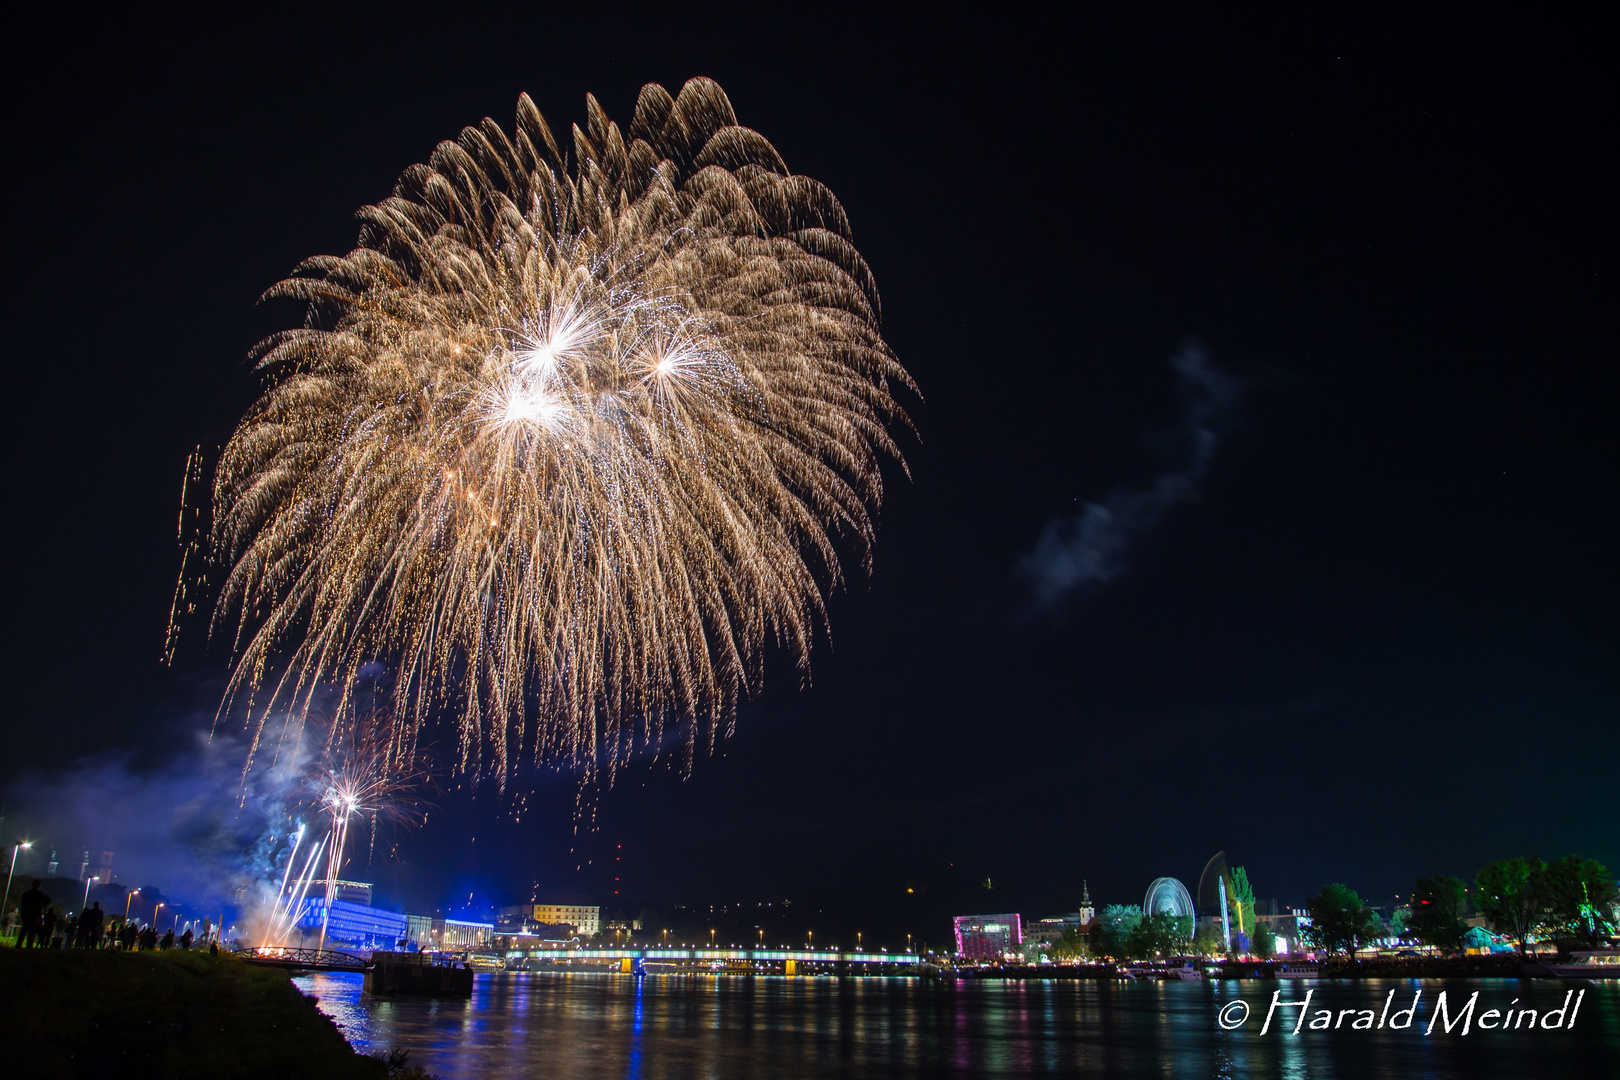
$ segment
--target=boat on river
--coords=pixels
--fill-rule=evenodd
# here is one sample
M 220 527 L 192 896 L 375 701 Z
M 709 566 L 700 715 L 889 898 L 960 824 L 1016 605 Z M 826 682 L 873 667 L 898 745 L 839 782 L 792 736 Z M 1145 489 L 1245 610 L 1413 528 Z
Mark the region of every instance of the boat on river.
M 364 991 L 376 996 L 419 996 L 449 998 L 471 998 L 474 971 L 453 954 L 379 952 L 373 953 L 372 964 L 364 971 Z
M 508 970 L 508 962 L 503 956 L 492 954 L 470 953 L 465 958 L 465 964 L 475 972 L 485 972 L 496 973 Z
M 1319 966 L 1314 964 L 1284 964 L 1277 970 L 1276 977 L 1280 979 L 1313 979 L 1321 977 Z
M 1126 978 L 1141 981 L 1201 981 L 1204 977 L 1203 971 L 1189 963 L 1178 967 L 1167 965 L 1139 965 L 1121 969 L 1119 974 Z
M 1570 960 L 1564 963 L 1545 963 L 1546 967 L 1555 975 L 1561 978 L 1620 978 L 1620 950 L 1589 950 L 1572 952 Z

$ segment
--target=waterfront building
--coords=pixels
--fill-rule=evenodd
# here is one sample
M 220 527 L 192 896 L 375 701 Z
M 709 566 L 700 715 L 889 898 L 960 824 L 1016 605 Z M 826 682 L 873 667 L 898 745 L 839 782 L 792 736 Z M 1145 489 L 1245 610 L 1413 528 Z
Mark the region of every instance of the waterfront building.
M 407 915 L 341 899 L 333 900 L 329 917 L 325 912 L 326 897 L 306 897 L 300 908 L 297 925 L 305 938 L 318 937 L 325 918 L 325 937 L 329 946 L 363 949 L 394 950 L 407 936 Z
M 1032 920 L 1023 926 L 1023 942 L 1030 945 L 1049 946 L 1058 940 L 1067 927 L 1061 917 L 1055 917 L 1036 920 Z
M 1083 894 L 1080 909 L 1074 912 L 1063 913 L 1024 923 L 1022 929 L 1024 942 L 1050 946 L 1066 932 L 1071 930 L 1079 934 L 1085 934 L 1095 918 L 1095 910 L 1089 894 L 1089 884 L 1083 882 Z
M 493 941 L 494 924 L 490 923 L 451 919 L 436 920 L 433 926 L 437 949 L 450 951 L 488 947 Z
M 600 907 L 580 902 L 547 902 L 501 907 L 498 912 L 498 920 L 502 930 L 514 932 L 532 931 L 544 937 L 575 936 L 586 938 L 596 935 L 601 929 Z M 567 933 L 558 934 L 566 926 Z
M 411 915 L 407 917 L 409 944 L 420 951 L 461 951 L 491 947 L 494 942 L 497 927 L 492 923 Z
M 957 954 L 970 959 L 998 959 L 1021 948 L 1024 939 L 1021 916 L 1016 913 L 958 916 L 953 920 Z
M 333 879 L 333 892 L 335 899 L 365 906 L 373 905 L 373 884 L 339 879 Z M 324 897 L 326 893 L 326 883 L 324 879 L 319 879 L 306 884 L 299 881 L 288 885 L 288 894 L 302 891 L 309 897 Z

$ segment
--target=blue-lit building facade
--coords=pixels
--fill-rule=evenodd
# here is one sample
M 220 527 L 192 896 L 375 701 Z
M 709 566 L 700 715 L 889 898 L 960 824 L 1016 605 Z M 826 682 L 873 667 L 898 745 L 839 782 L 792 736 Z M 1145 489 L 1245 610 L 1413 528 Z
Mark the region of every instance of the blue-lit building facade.
M 330 915 L 326 924 L 326 939 L 329 944 L 369 950 L 398 948 L 407 937 L 407 915 L 341 899 L 332 902 Z M 325 913 L 325 897 L 308 897 L 300 908 L 297 925 L 306 936 L 319 935 Z

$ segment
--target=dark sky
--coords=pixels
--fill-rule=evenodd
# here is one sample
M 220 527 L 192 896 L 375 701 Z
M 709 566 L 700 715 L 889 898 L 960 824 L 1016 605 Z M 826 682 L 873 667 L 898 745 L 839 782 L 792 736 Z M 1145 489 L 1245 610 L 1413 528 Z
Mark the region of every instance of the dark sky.
M 684 778 L 662 766 L 633 769 L 601 803 L 601 830 L 571 857 L 570 785 L 545 783 L 520 827 L 449 792 L 440 815 L 371 873 L 405 903 L 558 888 L 659 904 L 793 898 L 898 928 L 970 908 L 1046 913 L 1075 907 L 1083 878 L 1099 900 L 1138 900 L 1153 876 L 1196 877 L 1218 848 L 1249 869 L 1258 894 L 1296 903 L 1330 880 L 1385 900 L 1423 874 L 1471 874 L 1494 856 L 1584 852 L 1618 869 L 1620 426 L 1616 424 L 1616 117 L 1611 32 L 1583 14 L 1457 6 L 1378 13 L 1015 17 L 881 22 L 868 7 L 711 17 L 672 5 L 656 18 L 481 14 L 469 5 L 356 22 L 280 5 L 262 23 L 96 18 L 16 26 L 6 36 L 5 527 L 2 778 L 63 769 L 90 751 L 135 747 L 137 770 L 179 755 L 211 712 L 228 658 L 191 636 L 172 671 L 157 663 L 178 556 L 174 534 L 183 462 L 193 446 L 218 447 L 256 391 L 244 354 L 301 313 L 255 299 L 306 255 L 349 250 L 357 206 L 386 196 L 398 172 L 486 114 L 508 126 L 525 89 L 557 128 L 583 118 L 587 90 L 623 123 L 642 84 L 711 75 L 794 169 L 827 183 L 843 202 L 882 291 L 886 335 L 922 388 L 908 479 L 890 476 L 873 577 L 837 599 L 808 691 L 780 664 L 726 746 Z M 1110 575 L 1043 604 L 1023 567 L 1047 535 L 1045 554 L 1108 542 Z M 1220 394 L 1171 367 L 1194 341 Z M 1088 503 L 1114 512 L 1114 533 L 1078 532 Z

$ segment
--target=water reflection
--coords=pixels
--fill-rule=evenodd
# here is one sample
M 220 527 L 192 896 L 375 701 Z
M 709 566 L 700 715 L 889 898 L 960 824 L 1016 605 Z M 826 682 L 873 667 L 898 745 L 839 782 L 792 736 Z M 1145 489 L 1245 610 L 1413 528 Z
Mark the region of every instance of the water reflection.
M 858 1077 L 1190 1076 L 1316 1078 L 1355 1077 L 1612 1077 L 1620 1074 L 1620 986 L 1590 984 L 1576 1031 L 1518 1031 L 1424 1036 L 1421 1030 L 1284 1034 L 1293 1023 L 1258 1034 L 1276 982 L 1132 984 L 1058 981 L 932 983 L 913 979 L 733 978 L 535 973 L 478 976 L 471 1001 L 374 1000 L 363 994 L 360 976 L 331 973 L 298 978 L 358 1049 L 370 1054 L 407 1046 L 413 1062 L 446 1079 L 537 1077 Z M 1570 984 L 1492 980 L 1453 983 L 1371 981 L 1317 984 L 1316 1001 L 1331 1009 L 1380 1008 L 1391 986 L 1406 1001 L 1421 985 L 1427 1002 L 1448 986 L 1454 998 L 1481 990 L 1481 1009 L 1520 997 L 1529 1005 L 1556 1004 Z M 1220 1006 L 1238 997 L 1249 1003 L 1251 1019 L 1241 1030 L 1223 1031 L 1215 1021 Z M 1303 997 L 1304 987 L 1283 986 L 1283 999 Z

